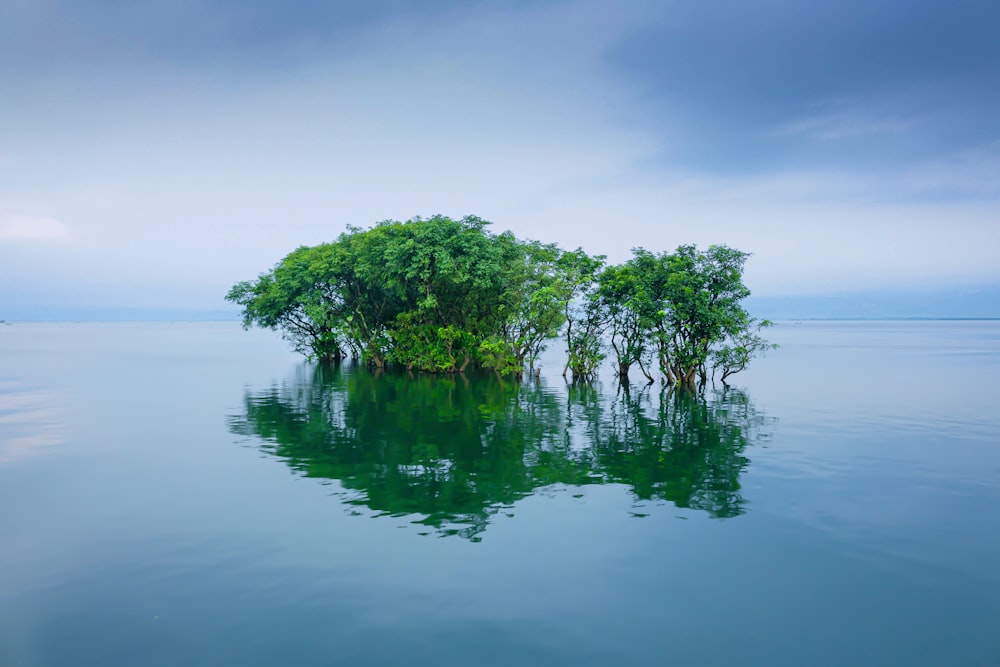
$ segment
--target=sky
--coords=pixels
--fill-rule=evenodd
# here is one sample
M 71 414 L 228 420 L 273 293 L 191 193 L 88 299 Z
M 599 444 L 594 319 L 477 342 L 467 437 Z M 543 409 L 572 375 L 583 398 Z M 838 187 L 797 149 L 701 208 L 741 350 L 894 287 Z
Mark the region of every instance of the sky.
M 348 226 L 437 214 L 482 216 L 502 231 L 624 260 L 634 246 L 667 251 L 683 243 L 724 243 L 752 253 L 745 279 L 755 295 L 812 295 L 858 290 L 1000 283 L 1000 3 L 961 0 L 804 2 L 800 0 L 600 1 L 581 0 L 285 2 L 260 0 L 0 0 L 0 307 L 218 307 L 230 285 L 263 272 L 296 247 L 332 240 Z

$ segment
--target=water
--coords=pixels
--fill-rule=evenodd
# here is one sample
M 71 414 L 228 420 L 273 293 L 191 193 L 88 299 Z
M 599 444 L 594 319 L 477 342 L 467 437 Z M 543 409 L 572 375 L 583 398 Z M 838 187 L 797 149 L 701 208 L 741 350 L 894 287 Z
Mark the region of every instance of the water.
M 783 323 L 771 335 L 782 346 L 733 383 L 696 396 L 636 385 L 626 394 L 607 376 L 593 388 L 566 388 L 557 353 L 546 358 L 540 379 L 520 385 L 490 377 L 441 378 L 303 365 L 269 332 L 243 332 L 233 324 L 20 324 L 0 327 L 0 665 L 277 665 L 377 664 L 1000 665 L 1000 322 Z

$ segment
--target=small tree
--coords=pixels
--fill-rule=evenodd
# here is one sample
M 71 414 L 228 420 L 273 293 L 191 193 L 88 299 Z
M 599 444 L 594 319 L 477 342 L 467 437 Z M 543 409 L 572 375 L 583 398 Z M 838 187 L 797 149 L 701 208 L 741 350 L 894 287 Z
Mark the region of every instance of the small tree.
M 665 258 L 666 277 L 661 328 L 666 340 L 661 361 L 676 382 L 692 384 L 699 378 L 704 382 L 707 377 L 707 365 L 713 346 L 719 344 L 745 326 L 750 319 L 740 302 L 750 293 L 742 281 L 742 269 L 749 254 L 723 246 L 712 246 L 704 253 L 692 245 L 684 245 Z
M 501 242 L 513 245 L 516 251 L 508 251 L 508 255 L 517 257 L 516 261 L 509 263 L 505 283 L 507 287 L 502 297 L 500 334 L 480 347 L 486 353 L 482 358 L 484 365 L 496 369 L 506 368 L 510 374 L 521 375 L 525 365 L 532 367 L 545 346 L 546 340 L 557 337 L 564 322 L 565 279 L 559 270 L 560 251 L 556 245 L 536 242 L 519 242 L 511 235 L 505 234 L 498 237 Z
M 291 342 L 295 350 L 311 358 L 325 361 L 338 360 L 344 357 L 343 315 L 342 302 L 331 288 L 330 245 L 312 247 L 301 247 L 289 254 L 270 271 L 259 276 L 257 280 L 236 283 L 225 298 L 243 307 L 242 325 L 246 328 L 256 326 L 281 331 L 284 338 Z
M 729 377 L 746 369 L 751 360 L 757 356 L 761 356 L 768 350 L 776 349 L 778 345 L 767 342 L 759 333 L 762 329 L 772 326 L 773 323 L 768 320 L 758 320 L 748 319 L 745 326 L 739 327 L 727 337 L 723 345 L 712 352 L 715 369 L 721 371 L 721 380 L 724 384 Z
M 648 296 L 645 291 L 642 276 L 633 263 L 606 267 L 599 277 L 598 297 L 600 305 L 607 318 L 610 335 L 609 340 L 611 347 L 615 354 L 617 365 L 616 372 L 621 382 L 627 382 L 629 370 L 633 364 L 641 363 L 647 351 L 647 322 L 644 316 L 647 306 Z M 649 377 L 644 367 L 643 372 Z
M 565 320 L 564 339 L 566 343 L 567 359 L 563 372 L 563 377 L 570 371 L 574 380 L 587 380 L 592 378 L 604 357 L 602 335 L 607 325 L 607 319 L 598 295 L 598 276 L 604 265 L 605 255 L 590 256 L 579 248 L 571 252 L 563 252 L 558 259 L 558 266 L 561 278 L 563 311 Z
M 654 254 L 641 248 L 635 249 L 633 258 L 627 264 L 637 278 L 631 302 L 639 315 L 638 320 L 648 334 L 655 349 L 660 370 L 671 384 L 693 384 L 698 381 L 706 382 L 709 364 L 720 366 L 725 378 L 744 369 L 752 358 L 771 346 L 759 335 L 759 331 L 770 324 L 752 319 L 740 303 L 751 293 L 742 282 L 743 267 L 750 254 L 717 244 L 701 252 L 694 245 L 683 245 L 673 253 Z

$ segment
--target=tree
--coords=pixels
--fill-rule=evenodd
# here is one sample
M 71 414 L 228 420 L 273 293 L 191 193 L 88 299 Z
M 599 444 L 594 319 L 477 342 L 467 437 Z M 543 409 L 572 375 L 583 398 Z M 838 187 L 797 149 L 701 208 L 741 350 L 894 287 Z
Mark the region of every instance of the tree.
M 567 253 L 555 245 L 517 239 L 512 233 L 492 234 L 488 222 L 472 215 L 456 220 L 443 216 L 405 221 L 383 221 L 368 229 L 350 227 L 333 242 L 297 249 L 255 280 L 236 283 L 225 298 L 243 307 L 243 325 L 276 329 L 308 358 L 335 362 L 349 354 L 378 369 L 391 362 L 413 370 L 458 373 L 472 365 L 519 377 L 534 364 L 548 340 L 563 334 L 568 358 L 563 373 L 571 372 L 575 381 L 592 379 L 608 345 L 614 353 L 617 375 L 627 388 L 629 370 L 636 364 L 651 384 L 653 358 L 670 384 L 705 382 L 710 364 L 721 369 L 723 381 L 746 368 L 751 359 L 771 347 L 759 334 L 769 323 L 752 319 L 740 303 L 749 293 L 741 278 L 748 254 L 722 245 L 703 251 L 687 244 L 668 254 L 635 248 L 631 260 L 607 267 L 604 256 L 588 256 L 581 248 Z
M 562 252 L 557 261 L 563 290 L 562 301 L 566 325 L 563 334 L 566 345 L 567 358 L 563 373 L 571 372 L 574 380 L 587 380 L 593 377 L 600 363 L 604 358 L 602 336 L 607 325 L 607 319 L 602 308 L 598 292 L 598 276 L 604 266 L 605 255 L 589 256 L 580 247 L 571 252 Z
M 507 288 L 501 298 L 499 335 L 486 340 L 481 346 L 482 352 L 491 354 L 486 365 L 497 370 L 508 370 L 515 375 L 520 375 L 525 365 L 533 368 L 548 339 L 557 337 L 565 321 L 564 305 L 567 295 L 566 281 L 559 269 L 560 249 L 554 244 L 543 244 L 536 241 L 521 242 L 508 235 L 501 235 L 502 242 L 516 244 L 517 250 L 504 253 L 508 256 L 517 256 L 517 260 L 509 266 L 506 281 Z
M 762 329 L 772 326 L 772 322 L 768 320 L 758 320 L 748 319 L 744 326 L 736 328 L 734 332 L 728 335 L 722 347 L 713 351 L 714 367 L 721 371 L 721 381 L 725 384 L 729 377 L 746 369 L 751 360 L 758 355 L 763 355 L 767 350 L 776 349 L 778 345 L 767 342 L 759 333 Z
M 311 248 L 301 247 L 289 254 L 270 271 L 259 276 L 257 280 L 237 283 L 227 294 L 226 299 L 244 307 L 242 321 L 244 328 L 255 326 L 280 331 L 296 350 L 310 358 L 326 361 L 343 359 L 342 303 L 337 292 L 332 287 L 329 259 L 331 248 L 328 244 Z
M 405 307 L 389 327 L 393 342 L 392 357 L 405 366 L 422 370 L 454 372 L 463 370 L 475 359 L 481 342 L 500 334 L 506 304 L 509 276 L 519 258 L 520 251 L 512 235 L 493 236 L 486 229 L 489 223 L 473 216 L 456 221 L 439 215 L 426 220 L 417 218 L 406 223 L 382 223 L 391 228 L 391 236 L 383 257 L 383 280 L 401 296 Z
M 616 356 L 618 377 L 624 383 L 628 383 L 628 374 L 632 365 L 637 363 L 641 364 L 647 352 L 647 323 L 644 313 L 647 309 L 645 304 L 648 300 L 642 274 L 633 263 L 606 267 L 599 276 L 598 298 L 600 306 L 609 324 L 610 337 L 609 342 Z M 642 371 L 652 380 L 644 366 Z
M 758 335 L 755 339 L 748 336 L 766 326 L 750 317 L 741 303 L 750 293 L 742 280 L 743 267 L 750 254 L 721 245 L 714 245 L 701 252 L 693 245 L 682 245 L 671 255 L 657 255 L 641 250 L 636 251 L 637 262 L 651 268 L 645 273 L 648 290 L 654 294 L 652 301 L 660 306 L 653 315 L 652 326 L 661 368 L 668 380 L 675 383 L 693 384 L 699 378 L 703 383 L 707 378 L 707 366 L 712 358 L 726 366 L 722 371 L 726 377 L 745 368 L 750 359 L 768 345 Z
M 342 303 L 342 326 L 354 356 L 376 367 L 384 367 L 391 348 L 390 325 L 405 309 L 405 301 L 397 288 L 384 280 L 385 257 L 392 240 L 388 225 L 381 224 L 368 231 L 350 227 L 347 232 L 341 235 L 333 246 L 331 261 L 333 269 L 330 276 L 334 293 L 327 298 Z

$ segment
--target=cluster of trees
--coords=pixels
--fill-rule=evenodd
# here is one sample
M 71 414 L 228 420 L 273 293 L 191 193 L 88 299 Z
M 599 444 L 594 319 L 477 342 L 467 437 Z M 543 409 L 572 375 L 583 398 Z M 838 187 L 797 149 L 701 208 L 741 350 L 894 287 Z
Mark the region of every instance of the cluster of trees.
M 531 368 L 549 340 L 561 337 L 567 349 L 566 372 L 576 379 L 591 379 L 610 350 L 622 381 L 635 365 L 651 383 L 657 370 L 670 384 L 704 382 L 711 367 L 720 370 L 722 381 L 745 368 L 752 358 L 770 347 L 759 332 L 770 323 L 752 318 L 740 303 L 750 294 L 741 277 L 748 254 L 722 245 L 702 251 L 689 244 L 671 253 L 654 253 L 638 247 L 623 265 L 607 265 L 605 256 L 563 250 L 555 245 L 517 239 L 511 232 L 493 234 L 487 221 L 471 216 L 458 220 L 438 216 L 404 222 L 384 221 L 368 229 L 351 227 L 332 243 L 298 248 L 257 279 L 236 284 L 225 298 L 243 307 L 243 324 L 279 330 L 300 352 L 323 362 L 353 357 L 380 369 L 390 363 L 421 371 L 461 372 L 471 365 L 518 377 Z
M 340 495 L 354 513 L 366 509 L 379 515 L 411 517 L 408 521 L 432 534 L 457 535 L 477 541 L 499 511 L 509 514 L 517 501 L 553 484 L 580 487 L 598 484 L 619 484 L 629 489 L 639 513 L 647 504 L 664 502 L 723 518 L 739 516 L 746 510 L 740 479 L 750 462 L 746 450 L 769 437 L 770 419 L 756 408 L 746 393 L 730 387 L 699 392 L 664 387 L 658 390 L 603 392 L 599 383 L 572 383 L 563 395 L 545 386 L 544 379 L 509 382 L 490 374 L 411 374 L 390 370 L 382 372 L 324 364 L 298 369 L 296 377 L 268 389 L 246 391 L 243 408 L 227 418 L 230 431 L 261 440 L 260 447 L 305 477 L 339 481 Z

